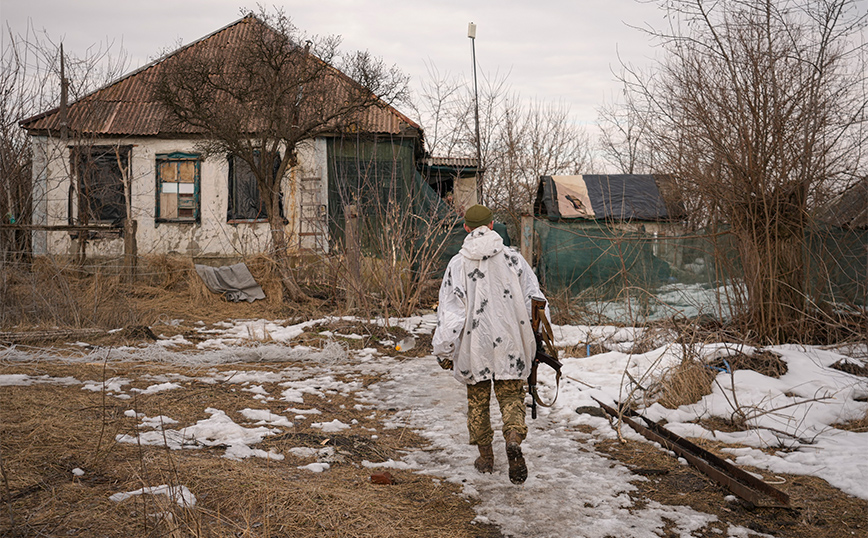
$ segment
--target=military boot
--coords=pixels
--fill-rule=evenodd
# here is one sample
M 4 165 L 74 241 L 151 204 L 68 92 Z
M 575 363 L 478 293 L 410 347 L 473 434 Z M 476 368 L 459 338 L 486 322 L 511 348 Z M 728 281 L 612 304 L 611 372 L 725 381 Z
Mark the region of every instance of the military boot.
M 493 471 L 494 459 L 492 447 L 491 445 L 478 445 L 479 457 L 475 460 L 474 465 L 478 472 L 483 473 L 492 473 Z
M 521 435 L 517 432 L 513 431 L 506 434 L 506 449 L 508 461 L 508 474 L 511 482 L 515 484 L 520 484 L 524 483 L 527 477 L 527 467 L 520 447 L 521 441 Z

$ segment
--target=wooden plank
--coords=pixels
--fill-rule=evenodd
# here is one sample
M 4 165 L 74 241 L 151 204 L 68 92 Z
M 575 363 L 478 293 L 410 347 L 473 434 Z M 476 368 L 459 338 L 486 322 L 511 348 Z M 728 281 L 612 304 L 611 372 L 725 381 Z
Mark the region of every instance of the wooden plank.
M 20 332 L 0 332 L 0 342 L 9 343 L 13 343 L 43 340 L 50 340 L 73 337 L 76 338 L 106 334 L 108 331 L 101 329 L 69 329 L 65 330 L 34 331 Z
M 681 437 L 653 421 L 644 417 L 639 417 L 648 424 L 650 430 L 663 437 L 672 445 L 677 445 L 678 449 L 683 450 L 695 455 L 714 467 L 722 470 L 728 475 L 752 488 L 778 500 L 785 505 L 789 505 L 789 498 L 787 494 L 773 487 L 726 460 Z M 672 449 L 678 453 L 679 450 Z
M 178 217 L 178 195 L 171 193 L 161 193 L 160 198 L 160 218 L 172 219 Z
M 0 229 L 37 231 L 118 231 L 122 230 L 122 226 L 111 224 L 73 225 L 43 225 L 21 224 L 0 224 Z
M 193 183 L 195 179 L 195 171 L 196 163 L 193 161 L 183 161 L 179 163 L 178 181 L 184 183 Z
M 177 181 L 177 164 L 173 161 L 169 161 L 167 162 L 161 162 L 160 167 L 160 180 L 164 182 L 173 182 Z
M 525 259 L 529 265 L 533 265 L 533 245 L 534 223 L 534 219 L 532 214 L 522 214 L 521 219 L 520 246 L 521 254 Z

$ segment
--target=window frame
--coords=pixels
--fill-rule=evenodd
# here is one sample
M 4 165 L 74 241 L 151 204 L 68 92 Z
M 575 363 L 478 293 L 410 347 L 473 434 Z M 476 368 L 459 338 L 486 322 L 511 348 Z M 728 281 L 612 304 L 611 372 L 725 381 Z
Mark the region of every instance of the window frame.
M 201 222 L 201 169 L 203 160 L 201 154 L 181 152 L 155 154 L 155 223 L 192 223 L 197 224 Z M 183 172 L 182 166 L 187 163 L 192 163 L 192 181 L 180 181 Z M 163 177 L 165 164 L 171 164 L 177 167 L 173 173 L 173 181 L 169 181 Z M 170 206 L 167 202 L 174 199 L 175 215 L 166 217 L 165 213 Z M 182 185 L 192 185 L 192 192 L 181 192 Z M 189 211 L 190 215 L 181 216 L 182 211 Z M 166 185 L 175 185 L 166 192 Z M 184 187 L 185 191 L 191 189 Z
M 130 177 L 132 154 L 132 145 L 83 145 L 70 148 L 74 153 L 72 158 L 81 197 L 78 202 L 78 218 L 82 218 L 82 211 L 87 212 L 87 222 L 91 224 L 111 224 L 116 225 L 128 218 L 127 212 L 126 187 L 123 180 L 125 172 Z M 107 208 L 113 207 L 116 209 L 117 215 L 111 218 L 105 218 Z M 121 162 L 119 167 L 115 150 L 119 154 Z M 84 200 L 86 207 L 81 207 Z
M 227 154 L 228 166 L 227 191 L 227 224 L 252 223 L 269 223 L 268 212 L 268 200 L 264 199 L 259 189 L 257 178 L 246 162 L 238 156 L 231 154 Z M 239 168 L 247 173 L 241 176 L 242 180 L 250 182 L 252 186 L 247 188 L 249 192 L 255 191 L 259 208 L 256 217 L 251 218 L 240 215 L 238 195 L 240 191 L 238 183 L 239 179 Z M 281 188 L 280 196 L 279 215 L 286 222 L 283 205 L 283 193 Z M 272 171 L 276 174 L 280 164 L 280 157 L 276 156 Z

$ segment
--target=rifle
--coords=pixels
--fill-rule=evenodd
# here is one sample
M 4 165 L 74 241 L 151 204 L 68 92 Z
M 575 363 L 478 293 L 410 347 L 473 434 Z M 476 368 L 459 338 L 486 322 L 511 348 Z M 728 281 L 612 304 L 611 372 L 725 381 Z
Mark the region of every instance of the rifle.
M 528 388 L 532 397 L 531 408 L 531 415 L 533 419 L 537 418 L 536 408 L 537 404 L 546 407 L 551 407 L 557 399 L 557 391 L 554 399 L 548 405 L 539 398 L 536 388 L 537 380 L 537 370 L 540 363 L 544 363 L 556 371 L 556 387 L 559 388 L 562 364 L 557 357 L 557 352 L 553 344 L 552 332 L 551 327 L 545 315 L 546 299 L 534 296 L 531 300 L 531 325 L 536 343 L 536 352 L 531 364 L 531 370 L 528 379 Z

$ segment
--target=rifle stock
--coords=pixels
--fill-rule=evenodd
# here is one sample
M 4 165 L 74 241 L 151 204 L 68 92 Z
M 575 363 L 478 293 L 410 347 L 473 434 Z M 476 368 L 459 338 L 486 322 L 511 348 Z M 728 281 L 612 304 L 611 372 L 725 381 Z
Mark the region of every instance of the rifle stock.
M 538 402 L 542 405 L 547 406 L 540 401 L 536 392 L 537 376 L 537 370 L 540 363 L 543 363 L 554 369 L 556 373 L 556 378 L 559 382 L 562 364 L 556 357 L 546 352 L 545 345 L 545 340 L 541 330 L 544 325 L 547 329 L 549 326 L 545 318 L 545 312 L 546 300 L 539 297 L 534 297 L 531 299 L 532 305 L 531 326 L 533 330 L 536 346 L 536 352 L 531 364 L 531 369 L 528 379 L 528 387 L 532 397 L 531 406 L 531 415 L 533 419 L 537 418 L 536 406 Z M 548 333 L 549 343 L 552 336 Z M 553 346 L 551 349 L 554 354 Z

